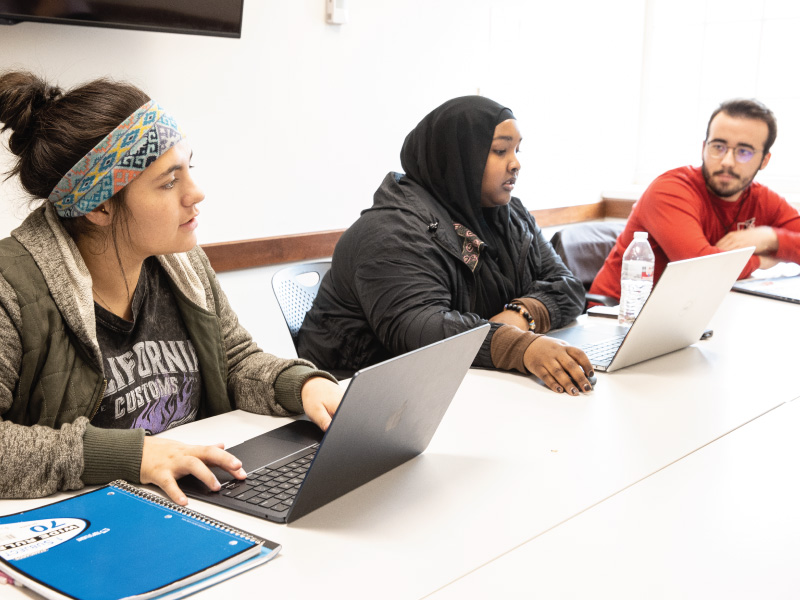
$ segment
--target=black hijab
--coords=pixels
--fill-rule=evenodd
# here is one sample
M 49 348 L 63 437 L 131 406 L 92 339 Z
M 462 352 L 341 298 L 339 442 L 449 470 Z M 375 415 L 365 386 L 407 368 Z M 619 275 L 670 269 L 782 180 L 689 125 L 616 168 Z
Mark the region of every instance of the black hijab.
M 401 163 L 407 177 L 423 187 L 448 211 L 451 221 L 465 226 L 477 235 L 484 243 L 475 273 L 477 291 L 474 311 L 484 318 L 488 318 L 502 311 L 504 304 L 518 295 L 519 284 L 515 266 L 518 262 L 518 248 L 509 243 L 511 228 L 508 206 L 485 208 L 481 206 L 481 186 L 485 167 L 497 124 L 514 117 L 512 111 L 487 98 L 479 96 L 466 96 L 449 100 L 428 114 L 407 136 L 401 151 Z

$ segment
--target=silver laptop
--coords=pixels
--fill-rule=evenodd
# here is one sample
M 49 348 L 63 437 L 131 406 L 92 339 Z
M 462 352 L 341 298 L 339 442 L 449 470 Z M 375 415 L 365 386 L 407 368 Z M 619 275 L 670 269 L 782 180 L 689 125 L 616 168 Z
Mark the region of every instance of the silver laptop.
M 490 325 L 484 325 L 358 371 L 353 377 L 326 433 L 308 420 L 298 420 L 227 449 L 242 461 L 248 479 L 238 481 L 222 470 L 212 469 L 222 485 L 220 492 L 211 492 L 196 478 L 187 475 L 178 482 L 188 496 L 235 510 L 279 522 L 293 521 L 383 474 L 422 453 L 427 447 L 479 349 L 486 339 Z
M 549 336 L 561 339 L 584 350 L 596 370 L 609 372 L 681 349 L 699 340 L 710 320 L 740 274 L 755 249 L 749 248 L 720 253 L 669 263 L 633 324 L 629 327 L 617 325 L 605 319 L 589 318 L 580 324 L 549 333 Z

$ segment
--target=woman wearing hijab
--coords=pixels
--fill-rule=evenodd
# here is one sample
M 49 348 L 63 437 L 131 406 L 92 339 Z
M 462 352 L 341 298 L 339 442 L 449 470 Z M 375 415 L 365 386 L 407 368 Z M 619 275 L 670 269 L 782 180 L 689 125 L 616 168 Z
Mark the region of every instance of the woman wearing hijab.
M 302 326 L 298 342 L 298 355 L 336 373 L 347 373 L 490 322 L 492 327 L 474 362 L 475 367 L 515 370 L 537 376 L 553 391 L 575 395 L 592 389 L 587 376 L 593 376 L 591 364 L 581 350 L 540 334 L 567 324 L 582 312 L 585 299 L 583 287 L 561 261 L 525 207 L 511 195 L 521 168 L 518 157 L 521 135 L 512 111 L 485 97 L 471 96 L 452 99 L 428 114 L 406 138 L 400 157 L 405 174 L 390 172 L 374 195 L 374 204 L 346 231 L 335 248 L 331 267 Z

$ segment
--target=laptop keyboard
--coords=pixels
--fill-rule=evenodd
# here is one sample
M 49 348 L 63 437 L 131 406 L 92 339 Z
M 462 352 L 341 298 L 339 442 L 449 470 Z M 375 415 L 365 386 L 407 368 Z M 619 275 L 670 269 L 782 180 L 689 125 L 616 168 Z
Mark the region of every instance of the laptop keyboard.
M 583 346 L 581 348 L 593 364 L 601 364 L 610 362 L 613 358 L 626 335 L 619 335 L 600 342 Z
M 268 466 L 257 469 L 247 474 L 247 480 L 233 480 L 223 485 L 219 493 L 238 501 L 260 507 L 278 513 L 286 514 L 291 506 L 317 451 L 316 445 L 307 454 L 294 458 L 283 466 L 272 468 Z

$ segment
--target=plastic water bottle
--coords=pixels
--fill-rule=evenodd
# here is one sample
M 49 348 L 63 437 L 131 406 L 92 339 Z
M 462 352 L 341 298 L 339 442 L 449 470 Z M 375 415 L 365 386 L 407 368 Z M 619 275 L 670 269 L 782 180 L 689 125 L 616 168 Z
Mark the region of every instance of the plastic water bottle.
M 631 243 L 626 250 L 623 256 L 621 275 L 621 292 L 618 321 L 622 325 L 629 325 L 633 323 L 652 290 L 654 275 L 654 255 L 648 240 L 648 232 L 636 231 Z

